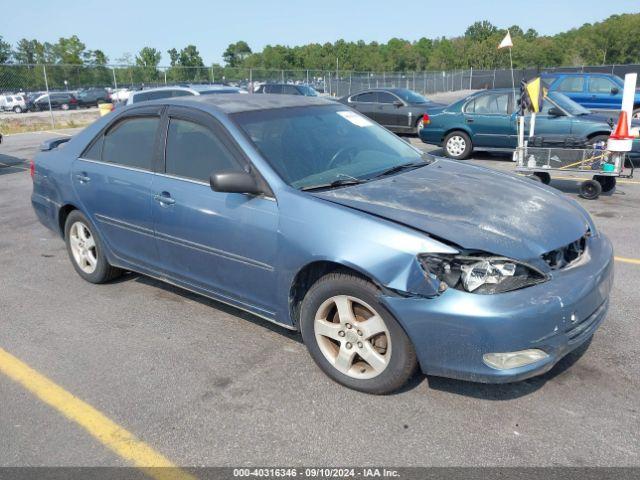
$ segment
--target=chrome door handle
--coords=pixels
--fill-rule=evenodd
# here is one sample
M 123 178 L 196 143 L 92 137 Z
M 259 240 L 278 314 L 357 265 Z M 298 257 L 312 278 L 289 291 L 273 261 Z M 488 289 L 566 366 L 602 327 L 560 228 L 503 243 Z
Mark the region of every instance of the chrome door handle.
M 84 174 L 76 174 L 75 176 L 77 180 L 81 183 L 86 183 L 90 182 L 91 178 Z
M 175 204 L 175 199 L 174 199 L 169 196 L 160 194 L 156 194 L 153 199 L 163 205 L 171 205 Z

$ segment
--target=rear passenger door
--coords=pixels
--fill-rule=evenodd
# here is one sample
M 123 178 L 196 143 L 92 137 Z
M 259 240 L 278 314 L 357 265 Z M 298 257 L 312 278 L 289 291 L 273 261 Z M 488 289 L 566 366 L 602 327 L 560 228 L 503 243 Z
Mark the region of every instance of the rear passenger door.
M 116 264 L 130 263 L 145 271 L 156 272 L 157 256 L 153 233 L 152 210 L 152 188 L 154 166 L 159 155 L 160 123 L 161 106 L 133 109 L 113 123 L 93 141 L 72 166 L 72 184 L 80 200 L 82 209 L 98 229 L 104 241 L 116 259 Z
M 472 140 L 474 145 L 492 148 L 501 148 L 514 147 L 517 139 L 515 117 L 512 113 L 512 95 L 509 91 L 502 93 L 485 93 L 478 95 L 466 104 L 463 109 L 464 121 L 472 133 Z
M 214 192 L 209 186 L 209 177 L 213 172 L 238 171 L 247 168 L 248 162 L 224 128 L 208 114 L 178 107 L 170 107 L 166 121 L 166 144 L 164 173 L 159 173 L 154 184 L 153 207 L 157 245 L 164 275 L 178 282 L 224 301 L 233 303 L 268 317 L 273 318 L 273 302 L 275 285 L 274 266 L 277 244 L 278 208 L 274 199 L 237 193 Z

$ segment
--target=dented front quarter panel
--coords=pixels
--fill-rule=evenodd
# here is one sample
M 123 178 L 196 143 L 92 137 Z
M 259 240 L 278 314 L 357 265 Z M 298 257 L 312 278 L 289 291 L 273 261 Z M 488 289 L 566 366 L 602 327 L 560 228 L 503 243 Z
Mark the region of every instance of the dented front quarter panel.
M 457 253 L 456 249 L 430 237 L 425 233 L 349 208 L 338 205 L 292 189 L 282 189 L 278 194 L 281 247 L 279 258 L 281 263 L 280 290 L 288 293 L 297 273 L 308 264 L 323 261 L 333 262 L 353 269 L 370 278 L 380 286 L 401 295 L 418 295 L 424 297 L 432 297 L 437 293 L 433 285 L 426 276 L 417 258 L 420 253 Z

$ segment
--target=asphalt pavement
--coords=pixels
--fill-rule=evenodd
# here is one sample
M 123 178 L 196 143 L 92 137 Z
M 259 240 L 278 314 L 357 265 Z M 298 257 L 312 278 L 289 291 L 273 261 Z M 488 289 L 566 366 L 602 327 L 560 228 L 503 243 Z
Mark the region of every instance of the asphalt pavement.
M 591 212 L 598 227 L 611 238 L 618 257 L 609 315 L 587 348 L 570 355 L 546 375 L 515 384 L 484 385 L 419 375 L 400 393 L 382 397 L 362 394 L 333 383 L 313 363 L 298 335 L 235 309 L 134 273 L 104 286 L 85 283 L 72 269 L 62 240 L 39 224 L 30 205 L 31 182 L 27 163 L 43 139 L 72 131 L 9 135 L 0 147 L 0 348 L 95 409 L 179 466 L 369 466 L 640 466 L 640 295 L 637 288 L 640 277 L 640 181 L 620 182 L 616 191 L 595 201 L 579 201 Z M 0 373 L 0 466 L 128 465 L 127 460 L 19 383 Z M 514 168 L 508 157 L 480 156 L 468 161 L 503 170 Z M 563 178 L 551 184 L 577 199 L 577 182 Z

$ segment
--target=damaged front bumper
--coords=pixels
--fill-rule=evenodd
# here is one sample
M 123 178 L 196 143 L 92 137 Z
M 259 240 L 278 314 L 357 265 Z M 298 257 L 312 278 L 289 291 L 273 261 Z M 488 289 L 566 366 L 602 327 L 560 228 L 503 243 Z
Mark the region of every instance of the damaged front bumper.
M 492 295 L 481 295 L 449 289 L 437 297 L 431 298 L 388 296 L 381 298 L 402 325 L 413 342 L 422 370 L 426 374 L 489 383 L 503 383 L 517 381 L 544 373 L 549 370 L 564 356 L 590 339 L 607 314 L 608 299 L 613 280 L 613 250 L 608 239 L 602 234 L 590 238 L 583 258 L 576 266 L 552 272 L 552 278 L 545 283 L 511 292 Z M 489 366 L 483 359 L 483 355 L 498 352 L 514 352 L 538 348 L 548 355 L 522 367 L 500 369 Z

